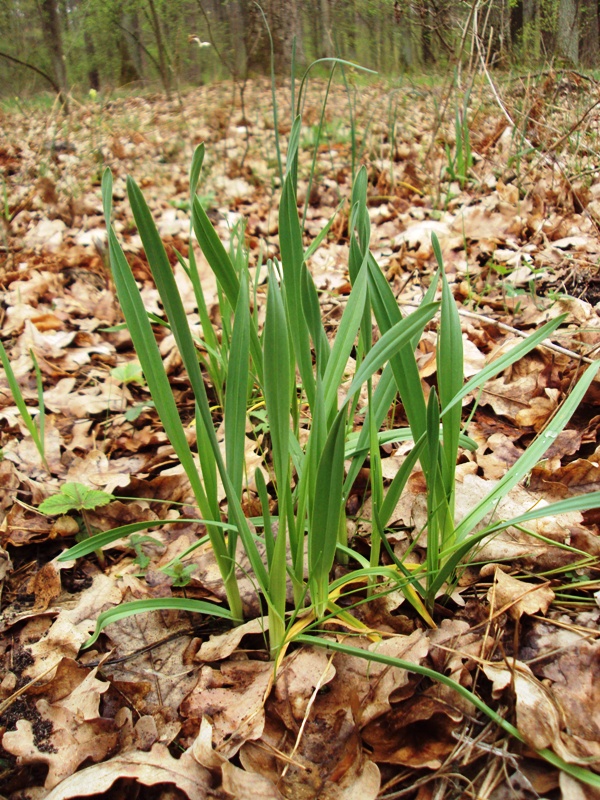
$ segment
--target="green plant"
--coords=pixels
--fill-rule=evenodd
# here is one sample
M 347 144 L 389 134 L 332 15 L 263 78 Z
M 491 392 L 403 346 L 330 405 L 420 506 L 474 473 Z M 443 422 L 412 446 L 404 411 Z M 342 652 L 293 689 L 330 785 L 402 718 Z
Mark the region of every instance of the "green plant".
M 105 505 L 115 499 L 113 495 L 104 491 L 91 489 L 83 484 L 74 482 L 64 483 L 58 493 L 49 497 L 40 504 L 39 509 L 42 513 L 50 515 L 63 515 L 71 511 L 79 511 L 85 527 L 84 536 L 88 539 L 93 538 L 93 532 L 86 512 Z M 104 568 L 105 562 L 104 554 L 100 548 L 95 548 L 95 552 L 100 563 Z
M 147 535 L 142 535 L 134 533 L 129 536 L 129 543 L 135 553 L 134 563 L 137 564 L 142 572 L 146 570 L 150 563 L 150 557 L 144 552 L 143 547 L 144 544 L 148 544 L 161 545 L 162 543 L 155 538 Z
M 25 402 L 24 397 L 11 365 L 4 346 L 0 343 L 0 361 L 5 372 L 10 390 L 18 410 L 40 456 L 41 461 L 45 469 L 50 472 L 45 453 L 45 409 L 42 377 L 37 360 L 32 349 L 30 353 L 35 371 L 38 401 L 38 418 L 37 423 L 33 418 Z
M 143 195 L 133 180 L 128 179 L 128 196 L 155 282 L 195 397 L 199 472 L 190 448 L 160 356 L 149 316 L 111 223 L 112 176 L 106 171 L 103 181 L 103 197 L 114 281 L 130 333 L 160 418 L 193 489 L 223 581 L 229 609 L 180 597 L 126 604 L 100 615 L 90 646 L 108 623 L 151 608 L 184 608 L 241 622 L 242 606 L 235 571 L 236 544 L 241 539 L 258 590 L 267 610 L 271 655 L 278 661 L 291 641 L 311 642 L 356 654 L 354 648 L 302 633 L 335 616 L 357 632 L 366 630 L 337 600 L 366 587 L 361 603 L 383 584 L 399 589 L 429 623 L 436 595 L 455 581 L 462 564 L 484 538 L 512 525 L 523 525 L 538 517 L 600 506 L 600 491 L 532 510 L 512 520 L 494 520 L 478 528 L 502 499 L 537 463 L 573 414 L 598 370 L 598 363 L 590 366 L 552 420 L 494 489 L 457 524 L 454 517 L 458 448 L 470 444 L 462 435 L 461 400 L 550 336 L 565 319 L 558 316 L 465 383 L 463 373 L 462 336 L 456 305 L 445 275 L 439 242 L 432 240 L 439 269 L 419 309 L 403 318 L 391 288 L 369 250 L 370 229 L 365 168 L 358 172 L 351 199 L 349 272 L 352 288 L 332 344 L 328 337 L 315 285 L 305 263 L 314 246 L 304 249 L 296 192 L 301 121 L 298 116 L 291 131 L 279 216 L 281 262 L 269 261 L 265 327 L 261 333 L 250 301 L 256 289 L 246 260 L 226 252 L 196 194 L 205 148 L 197 148 L 190 173 L 191 221 L 196 237 L 217 279 L 225 350 L 202 309 L 203 342 L 193 339 L 170 264 Z M 415 568 L 397 559 L 387 544 L 386 527 L 411 471 L 419 461 L 427 484 L 427 560 Z M 260 421 L 268 435 L 268 483 L 258 469 L 254 476 L 263 516 L 251 527 L 240 505 L 246 480 L 244 438 L 251 394 L 255 393 L 262 408 Z M 359 469 L 368 457 L 371 466 L 373 510 L 370 557 L 366 558 L 349 546 L 346 533 L 345 501 Z M 425 397 L 414 353 L 419 337 L 439 311 L 437 386 Z M 388 488 L 384 483 L 378 458 L 381 442 L 410 437 L 414 448 Z M 97 535 L 62 554 L 62 560 L 78 557 L 134 531 L 131 525 Z M 380 431 L 398 393 L 409 421 L 409 429 Z M 208 392 L 222 396 L 226 455 L 220 452 Z M 568 766 L 548 750 L 541 755 L 583 780 L 600 786 L 600 778 L 587 771 Z M 459 690 L 458 685 L 430 670 L 390 658 L 386 662 L 430 676 Z M 201 299 L 198 272 L 192 250 L 188 260 L 179 257 Z M 519 739 L 519 733 L 477 698 L 474 705 Z M 217 488 L 218 475 L 226 492 L 228 523 L 222 523 Z M 331 581 L 334 558 L 359 566 Z M 182 585 L 190 573 L 181 559 L 167 567 Z M 286 582 L 290 579 L 294 593 L 294 609 L 286 606 Z M 200 368 L 212 358 L 219 389 L 210 383 L 213 373 Z M 392 565 L 380 565 L 380 548 L 387 548 Z M 345 374 L 349 356 L 355 356 L 356 367 L 349 379 Z M 364 413 L 361 430 L 353 431 L 358 412 Z M 372 340 L 373 321 L 377 324 L 379 339 Z M 361 657 L 383 660 L 372 652 Z M 304 579 L 306 551 L 309 579 Z M 271 501 L 276 500 L 277 514 L 271 512 Z
M 457 106 L 455 113 L 455 148 L 453 154 L 448 144 L 446 144 L 446 152 L 447 162 L 446 171 L 451 181 L 458 181 L 461 188 L 465 187 L 469 179 L 470 171 L 473 165 L 473 158 L 470 140 L 470 133 L 467 112 L 468 108 L 469 92 L 465 97 L 462 109 Z
M 139 188 L 129 179 L 129 197 L 153 273 L 196 398 L 198 446 L 201 470 L 198 474 L 140 295 L 113 231 L 109 235 L 111 262 L 124 314 L 159 415 L 193 486 L 222 575 L 232 615 L 241 620 L 241 606 L 234 568 L 235 541 L 240 536 L 268 609 L 271 645 L 274 655 L 286 640 L 285 584 L 288 572 L 293 584 L 298 615 L 309 587 L 312 618 L 319 619 L 332 610 L 331 595 L 353 580 L 394 580 L 424 617 L 428 618 L 437 592 L 454 580 L 461 560 L 487 535 L 516 521 L 496 522 L 475 533 L 475 526 L 539 459 L 570 417 L 598 368 L 593 365 L 553 420 L 553 434 L 542 433 L 494 491 L 457 526 L 454 521 L 455 471 L 461 431 L 461 399 L 552 334 L 564 318 L 556 318 L 464 385 L 462 369 L 462 340 L 457 310 L 444 274 L 439 244 L 433 239 L 440 270 L 420 309 L 403 319 L 388 284 L 369 251 L 369 221 L 366 203 L 366 171 L 360 171 L 353 191 L 349 269 L 353 287 L 332 347 L 321 319 L 316 290 L 306 267 L 295 196 L 297 143 L 301 124 L 297 120 L 292 132 L 280 211 L 281 266 L 270 262 L 266 320 L 262 336 L 250 311 L 251 275 L 245 261 L 235 264 L 222 246 L 199 201 L 192 199 L 192 221 L 197 236 L 221 287 L 221 318 L 230 331 L 224 390 L 225 459 L 218 444 L 196 344 L 192 338 L 165 251 Z M 385 528 L 413 464 L 420 460 L 428 485 L 427 563 L 410 571 L 397 559 L 393 569 L 379 566 L 379 550 L 386 543 Z M 263 510 L 263 532 L 267 558 L 263 560 L 240 504 L 244 481 L 244 434 L 251 386 L 264 398 L 264 417 L 270 437 L 271 488 L 279 507 L 276 521 L 269 513 L 267 488 L 259 472 L 255 475 Z M 336 552 L 344 559 L 351 555 L 345 535 L 345 500 L 356 474 L 369 453 L 373 478 L 373 515 L 372 554 L 367 567 L 331 585 L 329 576 Z M 416 448 L 387 491 L 377 466 L 380 429 L 397 391 L 403 402 Z M 436 314 L 435 291 L 440 280 L 442 287 L 438 356 L 438 388 L 425 400 L 413 352 L 422 329 Z M 352 463 L 346 476 L 343 467 L 361 387 L 382 370 L 376 390 L 369 388 L 364 426 L 351 445 Z M 217 498 L 217 472 L 226 491 L 231 530 L 227 538 L 218 524 L 221 512 Z M 340 405 L 338 395 L 348 357 L 357 346 L 357 368 Z M 200 146 L 192 164 L 191 183 L 195 190 L 203 155 Z M 106 215 L 110 218 L 110 173 L 106 173 L 103 187 Z M 588 507 L 600 501 L 600 495 L 588 495 L 571 504 Z M 308 537 L 308 588 L 304 580 L 304 535 Z M 370 339 L 372 314 L 382 335 L 374 345 Z M 527 520 L 555 510 L 534 511 Z M 286 550 L 290 549 L 291 567 L 286 566 Z M 193 281 L 193 262 L 185 263 Z M 296 387 L 296 370 L 301 378 L 300 392 Z

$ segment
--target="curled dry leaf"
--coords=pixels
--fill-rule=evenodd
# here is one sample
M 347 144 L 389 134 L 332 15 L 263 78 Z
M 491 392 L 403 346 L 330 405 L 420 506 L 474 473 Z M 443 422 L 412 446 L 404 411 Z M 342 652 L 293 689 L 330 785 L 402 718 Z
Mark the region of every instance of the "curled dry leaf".
M 508 612 L 513 619 L 519 619 L 523 614 L 532 615 L 538 613 L 545 614 L 556 596 L 547 584 L 537 584 L 514 578 L 503 571 L 500 567 L 496 566 L 494 574 L 494 582 L 487 594 L 488 600 L 492 606 L 493 613 L 498 613 L 501 609 Z
M 258 618 L 234 627 L 224 633 L 216 635 L 211 635 L 208 640 L 204 641 L 194 658 L 194 661 L 203 663 L 223 660 L 232 654 L 237 648 L 244 636 L 248 634 L 265 634 L 268 629 L 268 619 Z
M 46 636 L 28 647 L 33 660 L 24 675 L 29 679 L 39 674 L 62 657 L 75 658 L 81 646 L 95 627 L 95 621 L 101 611 L 119 603 L 122 598 L 122 591 L 117 587 L 113 578 L 104 574 L 97 574 L 94 578 L 92 585 L 78 596 L 76 607 L 62 610 L 49 630 Z
M 556 747 L 560 742 L 560 731 L 562 724 L 561 714 L 551 693 L 533 674 L 527 665 L 516 660 L 510 662 L 510 668 L 503 664 L 485 664 L 482 669 L 493 685 L 493 695 L 498 698 L 507 689 L 513 686 L 516 697 L 516 724 L 528 744 L 535 749 L 542 749 L 548 747 Z

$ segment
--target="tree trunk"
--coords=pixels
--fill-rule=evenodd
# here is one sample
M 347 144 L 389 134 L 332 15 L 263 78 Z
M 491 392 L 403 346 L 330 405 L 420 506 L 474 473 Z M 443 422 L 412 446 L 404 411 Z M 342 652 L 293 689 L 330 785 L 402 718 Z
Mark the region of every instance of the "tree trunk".
M 88 77 L 90 88 L 96 91 L 100 91 L 100 76 L 98 68 L 95 47 L 92 37 L 87 27 L 84 31 L 84 42 L 86 51 L 88 66 Z
M 154 34 L 158 52 L 158 61 L 160 74 L 164 89 L 168 99 L 170 99 L 171 93 L 171 82 L 170 69 L 167 60 L 166 54 L 160 22 L 154 0 L 148 0 L 148 5 L 150 9 L 150 19 Z
M 330 4 L 331 0 L 320 0 L 320 12 L 319 16 L 320 39 L 319 58 L 331 57 L 333 53 L 331 35 L 331 8 Z
M 302 51 L 301 29 L 300 27 L 297 0 L 263 0 L 261 5 L 272 36 L 274 57 L 274 67 L 277 74 L 288 75 L 290 69 L 293 40 L 296 36 L 296 51 L 297 57 Z M 264 19 L 259 9 L 254 3 L 244 1 L 242 5 L 244 16 L 244 38 L 247 56 L 247 66 L 249 71 L 269 74 L 271 66 L 271 47 Z
M 581 6 L 581 27 L 582 35 L 580 45 L 580 55 L 581 63 L 586 67 L 591 68 L 598 65 L 600 52 L 599 12 L 598 3 L 593 0 L 580 0 Z
M 53 72 L 58 86 L 60 90 L 59 94 L 61 101 L 66 108 L 68 108 L 67 91 L 67 78 L 65 58 L 63 52 L 61 27 L 56 0 L 41 0 L 41 11 L 43 31 L 44 38 L 51 58 Z
M 559 0 L 558 15 L 557 38 L 558 54 L 567 60 L 573 65 L 579 64 L 579 22 L 577 12 L 577 0 Z

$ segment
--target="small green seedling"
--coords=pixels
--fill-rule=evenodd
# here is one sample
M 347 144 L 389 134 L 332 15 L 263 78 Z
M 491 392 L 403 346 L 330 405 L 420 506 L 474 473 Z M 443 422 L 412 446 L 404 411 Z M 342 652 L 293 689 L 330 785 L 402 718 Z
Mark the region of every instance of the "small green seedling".
M 74 482 L 64 484 L 59 493 L 49 497 L 40 504 L 39 509 L 43 514 L 52 515 L 64 515 L 71 511 L 76 511 L 80 512 L 85 528 L 84 538 L 90 538 L 93 534 L 86 512 L 108 504 L 115 499 L 114 495 L 101 490 L 92 489 L 81 483 Z M 106 564 L 102 550 L 97 549 L 95 552 L 102 567 Z
M 150 559 L 143 549 L 143 544 L 152 544 L 162 546 L 162 543 L 157 539 L 148 535 L 132 534 L 129 538 L 129 543 L 136 555 L 133 561 L 139 566 L 142 571 L 146 570 L 150 563 Z
M 197 567 L 197 565 L 192 563 L 192 564 L 185 565 L 180 561 L 175 561 L 173 564 L 167 567 L 163 567 L 161 571 L 168 576 L 172 578 L 174 587 L 183 587 L 189 584 L 191 579 L 192 574 Z
M 133 360 L 115 367 L 110 371 L 110 375 L 117 381 L 126 385 L 132 383 L 142 386 L 146 384 L 143 374 L 142 368 L 139 361 Z

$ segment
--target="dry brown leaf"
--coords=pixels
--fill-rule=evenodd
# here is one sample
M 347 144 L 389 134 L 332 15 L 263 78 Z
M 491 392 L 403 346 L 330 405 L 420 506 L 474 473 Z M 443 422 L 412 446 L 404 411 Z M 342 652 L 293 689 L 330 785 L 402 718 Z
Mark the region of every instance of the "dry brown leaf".
M 514 578 L 503 571 L 500 567 L 496 566 L 493 585 L 489 590 L 487 596 L 488 600 L 492 606 L 492 612 L 496 613 L 501 609 L 508 612 L 513 619 L 518 620 L 523 614 L 530 615 L 540 613 L 545 614 L 556 596 L 547 584 L 541 585 Z
M 222 660 L 228 657 L 236 650 L 244 636 L 248 634 L 264 634 L 268 629 L 268 619 L 258 618 L 232 628 L 224 633 L 216 635 L 211 635 L 208 640 L 204 641 L 194 658 L 195 662 L 212 662 Z
M 498 697 L 507 689 L 514 689 L 516 699 L 517 727 L 529 745 L 537 750 L 547 747 L 555 747 L 560 741 L 560 730 L 562 726 L 561 714 L 552 695 L 542 683 L 537 680 L 527 665 L 515 660 L 510 662 L 510 667 L 503 664 L 484 664 L 482 668 L 488 678 L 493 683 L 493 696 Z
M 198 680 L 197 670 L 184 663 L 183 657 L 192 635 L 189 615 L 175 611 L 154 611 L 128 617 L 107 627 L 105 632 L 118 656 L 125 656 L 152 645 L 150 652 L 143 652 L 120 663 L 105 667 L 105 671 L 113 680 L 130 684 L 149 683 L 150 689 L 136 707 L 138 713 L 152 714 L 162 707 L 176 710 L 185 696 L 193 689 Z M 144 587 L 142 592 L 135 591 L 135 599 L 153 596 L 148 587 Z M 183 634 L 168 641 L 163 640 L 178 632 Z M 165 588 L 161 585 L 158 590 L 159 596 L 164 596 Z M 137 582 L 127 578 L 126 581 L 137 587 Z M 134 599 L 128 594 L 126 599 Z
M 97 681 L 95 669 L 66 697 L 51 704 L 44 698 L 37 701 L 36 707 L 44 723 L 34 725 L 28 720 L 19 720 L 16 724 L 16 730 L 5 733 L 2 742 L 4 749 L 16 756 L 19 764 L 45 763 L 48 767 L 45 788 L 52 789 L 75 771 L 88 757 L 97 762 L 105 758 L 117 745 L 118 737 L 113 720 L 99 718 L 100 695 L 109 688 L 109 683 Z
M 208 666 L 202 667 L 197 685 L 181 704 L 181 715 L 200 721 L 204 715 L 210 716 L 213 726 L 214 746 L 218 753 L 230 759 L 247 739 L 256 739 L 261 736 L 264 726 L 264 701 L 265 693 L 273 677 L 273 664 L 255 661 L 232 661 L 223 663 L 221 670 L 216 670 Z
M 237 767 L 229 762 L 225 762 L 222 768 L 223 790 L 237 800 L 284 800 L 284 796 L 279 791 L 274 783 L 266 777 Z
M 152 786 L 163 783 L 173 784 L 191 800 L 205 800 L 210 794 L 212 784 L 210 773 L 194 760 L 191 754 L 187 751 L 178 761 L 171 756 L 167 747 L 158 743 L 153 745 L 150 752 L 127 752 L 102 763 L 87 768 L 66 779 L 47 796 L 46 800 L 63 800 L 107 792 L 114 782 L 122 778 L 135 780 L 145 786 Z
M 569 734 L 581 740 L 600 744 L 600 641 L 591 642 L 580 639 L 574 643 L 541 668 L 541 674 L 552 682 L 552 691 L 563 714 Z

